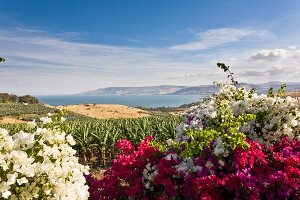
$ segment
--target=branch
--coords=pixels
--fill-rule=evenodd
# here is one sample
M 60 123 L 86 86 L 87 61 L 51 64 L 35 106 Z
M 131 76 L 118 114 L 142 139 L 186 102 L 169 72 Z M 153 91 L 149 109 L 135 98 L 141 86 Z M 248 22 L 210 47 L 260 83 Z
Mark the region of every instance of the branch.
M 224 63 L 219 63 L 218 61 L 217 65 L 219 68 L 224 70 L 224 72 L 228 72 L 229 74 L 227 75 L 228 79 L 229 77 L 231 81 L 234 86 L 237 86 L 238 82 L 235 80 L 233 75 L 235 74 L 230 71 L 230 67 L 225 65 Z

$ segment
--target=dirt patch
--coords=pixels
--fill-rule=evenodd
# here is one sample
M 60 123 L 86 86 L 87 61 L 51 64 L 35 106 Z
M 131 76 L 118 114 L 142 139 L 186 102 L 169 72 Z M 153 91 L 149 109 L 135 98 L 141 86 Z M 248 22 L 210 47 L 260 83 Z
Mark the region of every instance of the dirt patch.
M 284 96 L 288 96 L 296 98 L 294 97 L 300 97 L 300 91 L 294 91 L 292 92 L 286 92 Z
M 96 180 L 100 180 L 104 179 L 104 174 L 106 170 L 105 169 L 101 169 L 99 170 L 93 170 L 90 172 L 93 178 L 98 179 Z
M 0 123 L 8 123 L 12 124 L 17 123 L 24 123 L 24 121 L 23 121 L 11 116 L 4 116 L 6 117 L 1 117 L 0 119 Z
M 122 105 L 118 105 L 100 104 L 79 104 L 81 105 L 76 105 L 58 106 L 58 108 L 62 108 L 77 113 L 91 117 L 100 119 L 119 118 L 135 118 L 148 116 L 150 115 L 147 111 Z

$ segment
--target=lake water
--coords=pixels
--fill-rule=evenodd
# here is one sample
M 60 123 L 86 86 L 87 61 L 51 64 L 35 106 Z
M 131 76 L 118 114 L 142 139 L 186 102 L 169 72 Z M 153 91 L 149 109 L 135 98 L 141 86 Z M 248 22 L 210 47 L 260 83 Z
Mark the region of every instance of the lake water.
M 199 99 L 207 97 L 207 95 L 163 95 L 131 96 L 112 96 L 108 95 L 104 96 L 77 95 L 76 95 L 49 95 L 45 96 L 37 96 L 38 100 L 42 103 L 57 106 L 62 105 L 85 104 L 89 103 L 108 104 L 118 104 L 136 107 L 136 106 L 149 107 L 177 107 L 181 105 L 194 102 L 199 100 Z

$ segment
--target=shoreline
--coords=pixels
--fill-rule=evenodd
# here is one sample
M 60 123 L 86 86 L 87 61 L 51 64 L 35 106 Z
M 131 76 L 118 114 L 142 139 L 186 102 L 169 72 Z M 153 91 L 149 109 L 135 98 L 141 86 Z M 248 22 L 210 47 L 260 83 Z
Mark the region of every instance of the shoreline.
M 93 119 L 113 119 L 132 118 L 136 118 L 152 116 L 181 115 L 192 106 L 197 105 L 197 102 L 193 102 L 176 107 L 148 107 L 136 106 L 136 107 L 119 104 L 87 103 L 66 105 L 62 106 L 55 106 L 47 104 L 41 103 L 31 105 L 41 105 L 37 108 L 43 110 L 44 108 L 55 109 L 65 109 L 69 111 L 74 114 L 79 115 Z M 8 115 L 0 115 L 0 123 L 3 124 L 10 123 L 8 124 L 21 123 L 25 123 L 32 120 L 35 115 L 39 120 L 38 116 L 42 116 L 47 114 L 35 114 L 30 112 L 18 114 L 11 114 L 15 112 L 15 107 L 10 111 L 6 104 L 4 110 L 8 111 Z M 300 91 L 294 91 L 290 92 L 285 92 L 284 97 L 290 96 L 294 98 L 300 98 Z M 18 108 L 20 110 L 28 109 L 26 107 Z M 31 104 L 27 105 L 23 104 L 18 104 L 24 106 L 30 106 Z

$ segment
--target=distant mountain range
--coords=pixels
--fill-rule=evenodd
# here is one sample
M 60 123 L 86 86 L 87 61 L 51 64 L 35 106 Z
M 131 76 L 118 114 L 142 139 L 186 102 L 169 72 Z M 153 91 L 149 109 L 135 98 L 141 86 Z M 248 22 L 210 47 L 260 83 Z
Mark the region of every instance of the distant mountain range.
M 136 87 L 113 87 L 101 88 L 94 90 L 83 92 L 78 95 L 206 95 L 211 94 L 217 91 L 219 89 L 214 85 L 187 86 L 163 85 L 158 86 L 154 86 Z M 239 83 L 238 87 L 245 87 L 249 89 L 256 88 L 258 93 L 263 93 L 267 91 L 271 86 L 277 91 L 284 82 L 280 82 L 276 81 L 274 82 L 270 82 L 259 84 L 255 84 Z M 300 82 L 295 82 L 291 83 L 286 83 L 287 87 L 286 91 L 300 91 Z
M 162 95 L 171 94 L 182 89 L 187 88 L 186 86 L 181 86 L 165 85 L 159 85 L 161 86 L 156 86 L 136 87 L 113 87 L 101 88 L 94 90 L 81 93 L 79 94 L 82 95 Z

